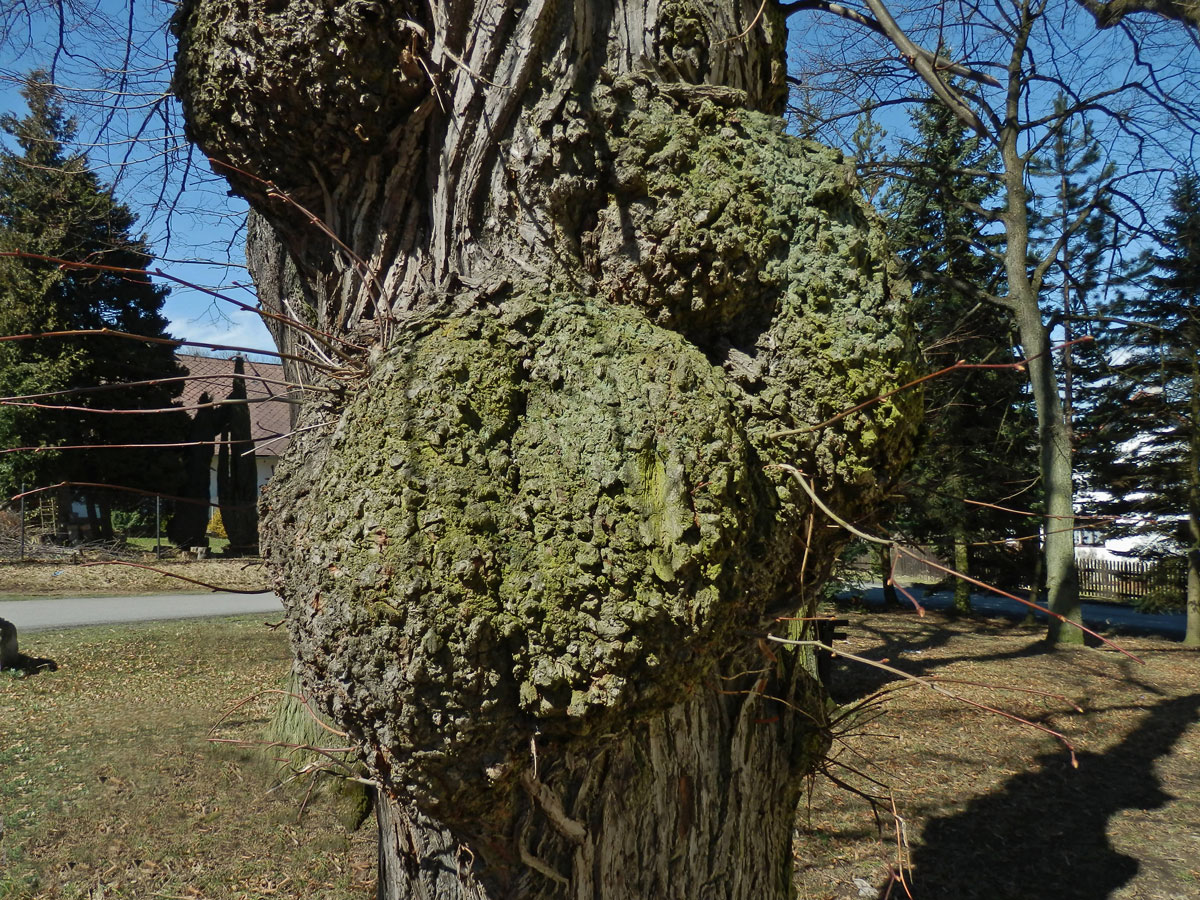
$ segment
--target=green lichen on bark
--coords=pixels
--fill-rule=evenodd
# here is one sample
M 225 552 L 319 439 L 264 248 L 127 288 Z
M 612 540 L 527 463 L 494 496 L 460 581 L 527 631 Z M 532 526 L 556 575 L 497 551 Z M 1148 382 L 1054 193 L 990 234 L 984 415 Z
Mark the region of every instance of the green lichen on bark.
M 272 561 L 289 572 L 289 594 L 313 598 L 293 614 L 302 661 L 331 685 L 354 685 L 332 701 L 336 717 L 389 751 L 392 779 L 418 796 L 461 802 L 489 769 L 495 779 L 535 732 L 551 740 L 569 740 L 633 715 L 667 706 L 712 666 L 732 630 L 756 622 L 763 609 L 781 601 L 795 567 L 797 509 L 783 510 L 742 427 L 739 400 L 718 369 L 678 335 L 651 325 L 640 313 L 567 296 L 533 299 L 519 294 L 494 311 L 429 322 L 403 336 L 348 407 L 320 464 L 284 469 L 275 497 L 294 510 L 283 521 L 302 545 L 272 547 Z
M 664 94 L 662 86 L 640 79 L 618 79 L 596 104 L 612 156 L 612 179 L 592 230 L 583 238 L 584 259 L 610 301 L 640 306 L 655 322 L 684 334 L 724 367 L 742 388 L 752 415 L 748 428 L 764 433 L 814 424 L 889 390 L 908 374 L 906 292 L 880 222 L 860 196 L 851 168 L 837 151 L 784 134 L 778 118 L 728 105 L 729 98 L 700 88 Z M 817 481 L 856 482 L 862 489 L 846 513 L 860 515 L 880 499 L 872 486 L 906 454 L 910 434 L 905 422 L 918 414 L 918 396 L 911 394 L 843 420 L 810 439 L 776 444 L 779 455 L 812 456 Z
M 385 148 L 391 131 L 428 97 L 428 76 L 418 62 L 425 32 L 412 21 L 419 13 L 404 3 L 385 3 L 374 0 L 326 3 L 309 0 L 271 0 L 246 15 L 247 0 L 191 0 L 180 4 L 172 22 L 179 41 L 174 89 L 185 105 L 189 137 L 216 154 L 216 162 L 237 169 L 222 168 L 220 173 L 245 186 L 260 187 L 239 177 L 237 168 L 305 195 L 319 180 L 329 190 L 348 174 L 360 174 L 367 159 Z M 371 33 L 371 40 L 356 40 L 353 35 Z
M 881 500 L 888 476 L 904 462 L 917 408 L 910 394 L 877 404 L 819 431 L 780 437 L 776 430 L 812 425 L 908 380 L 902 294 L 882 235 L 837 153 L 785 136 L 769 117 L 720 105 L 705 91 L 677 98 L 635 78 L 615 85 L 595 109 L 610 135 L 593 229 L 579 241 L 579 268 L 512 283 L 485 302 L 403 323 L 326 438 L 300 437 L 272 489 L 268 553 L 291 604 L 289 619 L 298 656 L 334 719 L 374 753 L 366 762 L 391 789 L 442 815 L 487 817 L 529 759 L 532 739 L 565 748 L 670 707 L 719 669 L 721 659 L 771 616 L 792 611 L 807 551 L 810 583 L 830 563 L 843 536 L 821 526 L 805 544 L 809 498 L 771 464 L 799 466 L 833 508 L 858 521 Z M 817 733 L 802 752 L 821 752 Z

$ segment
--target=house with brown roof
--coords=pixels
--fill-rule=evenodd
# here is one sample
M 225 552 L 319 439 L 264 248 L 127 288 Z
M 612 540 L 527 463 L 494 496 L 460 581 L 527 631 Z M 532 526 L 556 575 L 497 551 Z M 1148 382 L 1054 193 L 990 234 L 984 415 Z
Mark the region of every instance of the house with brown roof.
M 244 376 L 251 421 L 251 433 L 258 477 L 257 485 L 261 489 L 273 472 L 278 460 L 286 450 L 290 441 L 294 391 L 290 393 L 281 364 L 244 360 Z M 185 382 L 180 401 L 190 417 L 194 417 L 205 393 L 212 402 L 218 403 L 229 395 L 233 385 L 235 359 L 177 353 L 177 358 L 190 378 Z M 216 479 L 214 462 L 211 495 L 216 496 Z
M 174 518 L 168 528 L 168 536 L 180 546 L 207 546 L 206 525 L 215 511 L 222 460 L 232 456 L 223 472 L 247 487 L 246 501 L 223 508 L 226 513 L 253 506 L 252 497 L 265 486 L 291 439 L 294 400 L 280 364 L 232 358 L 177 354 L 177 359 L 188 375 L 180 400 L 183 409 L 193 422 L 191 441 L 201 441 L 200 445 L 184 451 L 184 480 Z M 228 445 L 228 417 L 238 408 L 248 411 L 254 475 L 239 463 L 246 445 Z M 239 526 L 240 541 L 236 542 L 243 552 L 253 552 L 257 545 L 256 517 L 250 512 L 248 521 L 239 513 L 236 521 L 225 519 L 232 550 L 235 543 L 234 524 Z M 239 380 L 245 391 L 245 399 L 231 397 Z

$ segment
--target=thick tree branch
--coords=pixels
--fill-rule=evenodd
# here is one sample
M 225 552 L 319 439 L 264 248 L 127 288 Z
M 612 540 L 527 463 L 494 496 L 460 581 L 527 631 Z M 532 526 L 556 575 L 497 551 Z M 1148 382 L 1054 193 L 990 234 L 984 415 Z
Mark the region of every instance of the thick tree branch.
M 1092 15 L 1098 29 L 1116 28 L 1127 16 L 1139 14 L 1149 14 L 1176 21 L 1200 30 L 1200 3 L 1195 0 L 1105 0 L 1075 0 L 1078 4 Z
M 900 27 L 881 0 L 864 0 L 874 15 L 884 34 L 898 49 L 912 68 L 916 71 L 940 100 L 962 121 L 976 133 L 989 139 L 993 137 L 978 116 L 963 100 L 957 91 L 950 87 L 940 76 L 928 54 L 915 44 Z
M 784 15 L 790 15 L 795 12 L 813 10 L 829 13 L 865 27 L 895 42 L 892 35 L 881 22 L 843 5 L 825 0 L 801 0 L 781 6 Z M 904 53 L 911 53 L 922 58 L 925 64 L 934 69 L 990 86 L 1000 87 L 999 82 L 991 76 L 977 71 L 959 63 L 954 63 L 939 57 L 922 47 L 912 44 L 910 49 L 901 48 Z

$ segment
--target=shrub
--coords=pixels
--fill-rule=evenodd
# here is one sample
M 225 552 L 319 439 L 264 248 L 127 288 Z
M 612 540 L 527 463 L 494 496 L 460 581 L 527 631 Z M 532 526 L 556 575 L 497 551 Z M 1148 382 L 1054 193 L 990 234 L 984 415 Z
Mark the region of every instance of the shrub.
M 206 532 L 210 537 L 223 538 L 227 538 L 227 535 L 222 518 L 220 509 L 215 509 L 208 525 Z

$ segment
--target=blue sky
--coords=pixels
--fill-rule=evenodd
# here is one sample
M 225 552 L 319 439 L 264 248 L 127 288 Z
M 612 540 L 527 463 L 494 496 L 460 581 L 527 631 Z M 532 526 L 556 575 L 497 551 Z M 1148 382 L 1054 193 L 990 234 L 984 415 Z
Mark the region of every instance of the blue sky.
M 138 228 L 145 233 L 157 258 L 152 265 L 172 277 L 158 280 L 172 288 L 165 309 L 174 338 L 273 350 L 274 344 L 258 316 L 174 281 L 186 282 L 227 295 L 245 303 L 256 303 L 243 254 L 245 202 L 228 195 L 226 182 L 213 175 L 204 157 L 186 144 L 178 104 L 169 97 L 170 62 L 174 44 L 165 26 L 175 5 L 164 0 L 134 0 L 132 21 L 126 0 L 82 0 L 92 3 L 92 13 L 66 23 L 65 50 L 57 50 L 58 22 L 54 19 L 0 21 L 0 111 L 23 115 L 26 109 L 18 92 L 22 78 L 33 68 L 55 66 L 55 83 L 61 85 L 79 129 L 77 150 L 85 152 L 93 169 L 139 217 Z M 110 73 L 105 80 L 96 74 L 101 68 L 113 72 L 122 68 L 132 71 L 124 80 Z M 126 68 L 124 47 L 132 36 L 134 51 Z
M 64 46 L 58 47 L 60 2 L 46 3 L 42 19 L 31 19 L 0 0 L 0 110 L 22 111 L 17 88 L 23 76 L 34 67 L 55 68 L 55 79 L 78 118 L 80 146 L 103 181 L 115 184 L 116 195 L 136 213 L 162 268 L 169 276 L 254 303 L 243 253 L 245 203 L 227 195 L 227 187 L 183 136 L 181 111 L 168 93 L 174 44 L 166 25 L 176 5 L 168 0 L 71 0 L 72 18 L 63 23 Z M 178 338 L 269 349 L 273 343 L 258 317 L 185 286 L 174 284 L 165 311 Z M 1101 33 L 1065 20 L 1053 26 L 1067 36 L 1043 62 L 1061 68 L 1090 91 L 1144 77 L 1145 71 L 1128 58 L 1114 33 Z M 1178 138 L 1168 134 L 1166 146 L 1149 145 L 1147 154 L 1133 155 L 1117 120 L 1109 118 L 1098 131 L 1110 153 L 1135 169 L 1142 169 L 1140 195 L 1153 208 L 1156 197 L 1165 198 L 1173 160 L 1190 157 L 1191 145 L 1169 147 Z M 813 11 L 794 15 L 789 24 L 797 61 L 810 61 L 825 44 L 837 39 L 836 21 Z M 1170 29 L 1149 42 L 1162 75 L 1175 80 L 1189 78 L 1197 67 L 1194 46 L 1174 46 Z M 907 106 L 892 106 L 878 115 L 893 143 L 907 133 Z M 883 93 L 923 92 L 900 66 L 897 77 L 878 82 Z M 853 117 L 845 119 L 839 133 L 825 131 L 824 138 L 845 145 L 854 129 Z M 975 49 L 983 65 L 1003 57 L 1003 47 L 982 44 Z M 1052 97 L 1048 87 L 1036 101 L 1046 106 Z M 852 40 L 863 40 L 861 32 L 851 31 Z M 882 54 L 894 58 L 894 51 L 884 48 Z M 951 22 L 945 35 L 955 38 Z

